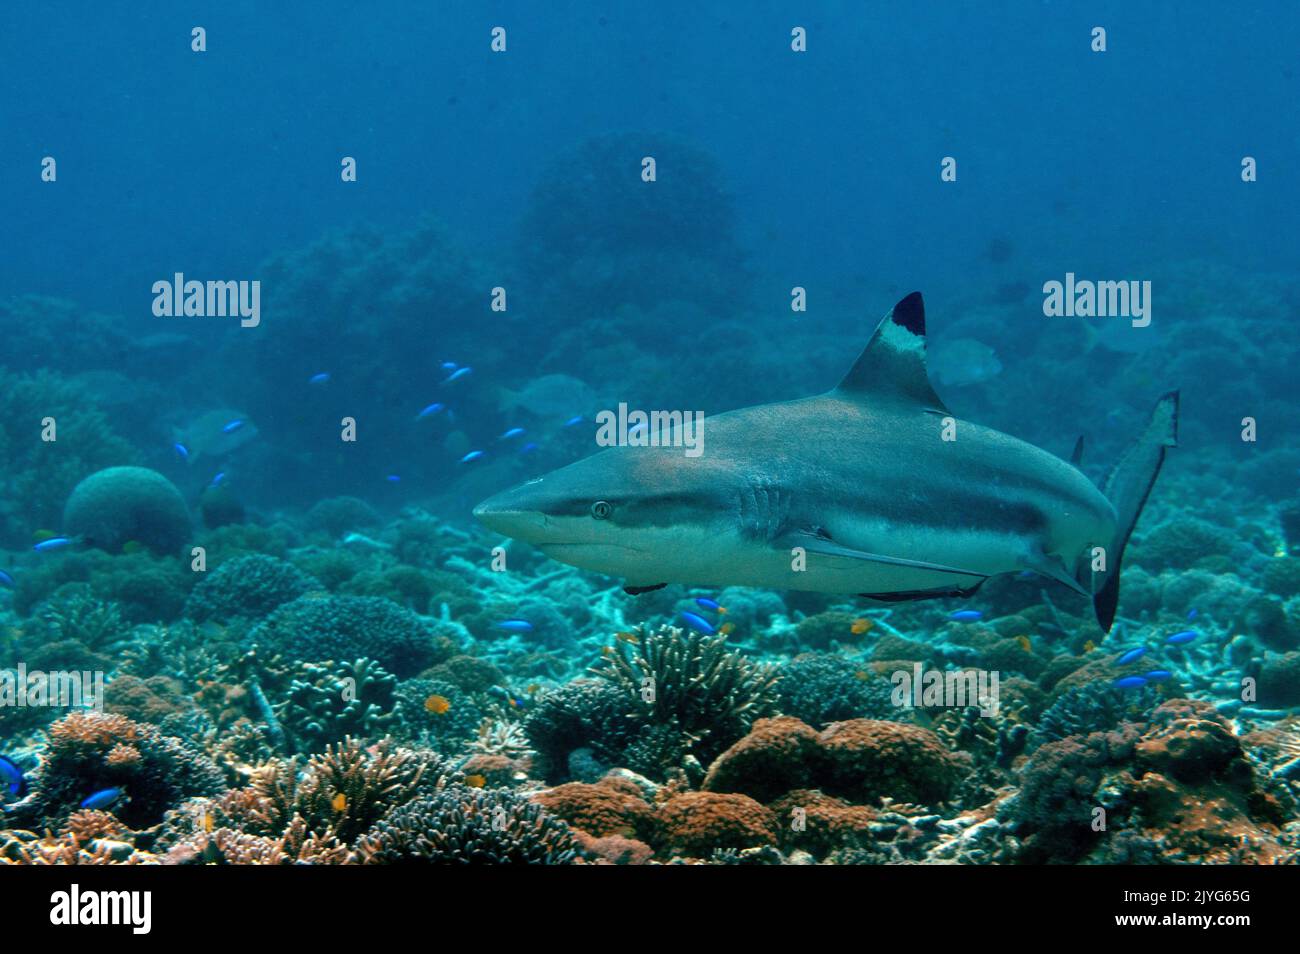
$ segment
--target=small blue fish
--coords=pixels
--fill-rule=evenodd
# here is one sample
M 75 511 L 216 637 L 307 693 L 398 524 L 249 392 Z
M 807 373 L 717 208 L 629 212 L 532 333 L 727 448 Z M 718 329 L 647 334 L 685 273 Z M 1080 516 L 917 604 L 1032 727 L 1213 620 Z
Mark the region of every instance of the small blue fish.
M 392 483 L 399 483 L 401 479 L 399 475 L 391 474 L 386 476 L 385 481 Z
M 233 419 L 222 427 L 222 432 L 227 434 L 235 432 L 244 426 L 245 422 L 243 419 Z
M 185 445 L 179 442 L 173 444 L 173 448 L 179 457 L 184 461 L 188 461 L 189 457 L 189 452 Z
M 450 371 L 455 371 L 458 367 L 458 363 L 451 361 L 445 361 L 441 363 L 442 369 Z
M 466 366 L 456 370 L 444 380 L 443 384 L 448 384 L 458 380 L 472 373 L 472 368 Z
M 26 792 L 26 780 L 23 771 L 9 757 L 0 755 L 0 783 L 4 784 L 11 795 L 23 796 Z
M 1168 679 L 1172 677 L 1172 672 L 1164 669 L 1156 669 L 1144 674 L 1143 678 L 1152 681 L 1158 681 Z
M 1186 618 L 1189 621 L 1194 620 L 1198 615 L 1198 610 L 1195 608 L 1193 608 L 1187 613 Z
M 328 383 L 332 376 L 327 372 L 321 372 L 311 376 L 308 380 L 308 384 L 318 385 Z
M 11 589 L 16 587 L 16 582 L 13 576 L 8 572 L 0 568 L 0 584 Z
M 1165 642 L 1170 645 L 1184 645 L 1191 642 L 1197 638 L 1198 632 L 1191 630 L 1186 630 L 1167 637 Z
M 695 603 L 701 607 L 708 610 L 716 611 L 721 608 L 720 604 L 709 598 L 703 597 L 695 598 Z
M 524 428 L 520 427 L 513 427 L 504 432 L 499 438 L 499 440 L 506 440 L 521 436 L 526 433 Z
M 225 481 L 226 477 L 225 472 L 218 472 L 213 478 L 209 485 L 209 488 L 215 488 L 221 485 Z
M 563 426 L 567 428 L 575 426 L 583 421 L 583 415 L 576 415 L 565 422 Z
M 534 629 L 533 625 L 528 620 L 515 618 L 502 621 L 497 624 L 498 628 L 510 632 L 529 632 Z
M 417 420 L 437 414 L 445 408 L 445 404 L 434 402 L 422 409 L 417 416 Z
M 707 635 L 713 635 L 715 631 L 712 625 L 700 616 L 694 613 L 688 612 L 681 612 L 681 617 L 690 627 L 699 631 Z
M 1022 570 L 1017 574 L 1016 578 L 1020 580 L 1029 580 L 1035 578 L 1037 575 L 1033 570 Z
M 1113 685 L 1118 688 L 1125 689 L 1141 688 L 1147 684 L 1148 680 L 1142 676 L 1133 675 L 1115 679 Z
M 1132 662 L 1142 657 L 1147 651 L 1147 647 L 1143 646 L 1132 649 L 1126 652 L 1122 655 L 1116 661 L 1118 665 L 1124 665 Z
M 519 453 L 522 455 L 532 453 L 538 449 L 538 445 L 534 442 L 530 442 L 525 444 L 520 448 Z
M 966 609 L 953 612 L 948 617 L 949 620 L 961 622 L 973 622 L 982 619 L 983 615 L 982 611 Z
M 72 542 L 68 537 L 52 537 L 34 545 L 33 550 L 37 552 L 47 552 L 57 550 L 71 545 Z
M 475 450 L 466 454 L 460 461 L 462 464 L 474 461 L 484 456 L 485 451 L 479 450 Z
M 527 705 L 528 701 L 526 697 L 513 694 L 503 687 L 499 686 L 493 686 L 488 690 L 493 694 L 498 695 L 514 708 L 522 708 Z
M 109 807 L 114 803 L 125 793 L 121 787 L 113 787 L 100 790 L 90 795 L 79 804 L 82 809 L 101 809 Z

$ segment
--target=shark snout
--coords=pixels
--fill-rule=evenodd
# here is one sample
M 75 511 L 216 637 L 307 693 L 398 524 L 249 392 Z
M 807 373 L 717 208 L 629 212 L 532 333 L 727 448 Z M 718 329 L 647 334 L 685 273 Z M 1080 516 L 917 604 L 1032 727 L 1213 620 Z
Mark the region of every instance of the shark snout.
M 546 514 L 536 509 L 527 507 L 509 491 L 492 497 L 473 508 L 473 515 L 488 528 L 503 535 L 534 543 L 542 538 L 549 522 Z

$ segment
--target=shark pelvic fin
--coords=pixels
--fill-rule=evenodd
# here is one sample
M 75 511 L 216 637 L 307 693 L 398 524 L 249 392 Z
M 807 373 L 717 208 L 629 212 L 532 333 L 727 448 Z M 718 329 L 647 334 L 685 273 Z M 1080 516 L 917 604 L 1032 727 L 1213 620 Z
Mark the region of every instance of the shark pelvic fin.
M 983 580 L 988 578 L 987 574 L 924 561 L 913 560 L 866 552 L 839 545 L 828 537 L 813 531 L 803 530 L 786 534 L 777 543 L 784 549 L 795 546 L 801 547 L 810 553 L 860 560 L 895 566 L 927 570 Z
M 1063 584 L 1081 595 L 1091 599 L 1093 595 L 1069 572 L 1061 560 L 1039 552 L 1023 563 L 1025 568 Z
M 947 413 L 947 409 L 934 391 L 927 374 L 925 356 L 926 336 L 923 298 L 919 292 L 913 292 L 898 302 L 880 322 L 866 347 L 834 393 L 851 400 L 901 400 L 913 402 L 928 410 Z

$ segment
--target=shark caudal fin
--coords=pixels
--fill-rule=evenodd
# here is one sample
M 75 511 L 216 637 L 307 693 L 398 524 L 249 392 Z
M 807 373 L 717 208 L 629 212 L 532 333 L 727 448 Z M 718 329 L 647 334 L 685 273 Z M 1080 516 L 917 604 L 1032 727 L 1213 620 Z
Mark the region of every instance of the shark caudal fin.
M 1094 608 L 1099 623 L 1104 631 L 1109 632 L 1117 611 L 1121 567 L 1124 550 L 1156 479 L 1168 448 L 1177 446 L 1177 427 L 1180 392 L 1174 391 L 1163 395 L 1157 403 L 1142 434 L 1113 467 L 1102 486 L 1103 492 L 1115 509 L 1117 533 L 1108 554 L 1108 572 L 1101 588 L 1094 594 Z

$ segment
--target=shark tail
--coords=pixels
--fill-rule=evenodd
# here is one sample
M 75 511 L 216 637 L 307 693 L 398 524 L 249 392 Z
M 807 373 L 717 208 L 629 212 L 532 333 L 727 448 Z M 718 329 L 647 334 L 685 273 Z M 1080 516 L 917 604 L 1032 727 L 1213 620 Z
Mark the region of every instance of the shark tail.
M 1167 448 L 1176 447 L 1179 403 L 1179 391 L 1170 391 L 1159 399 L 1143 432 L 1113 467 L 1102 486 L 1102 491 L 1114 507 L 1117 518 L 1117 534 L 1108 553 L 1107 570 L 1102 586 L 1094 595 L 1094 607 L 1098 622 L 1104 631 L 1109 632 L 1117 611 L 1122 561 L 1124 550 L 1161 468 Z

